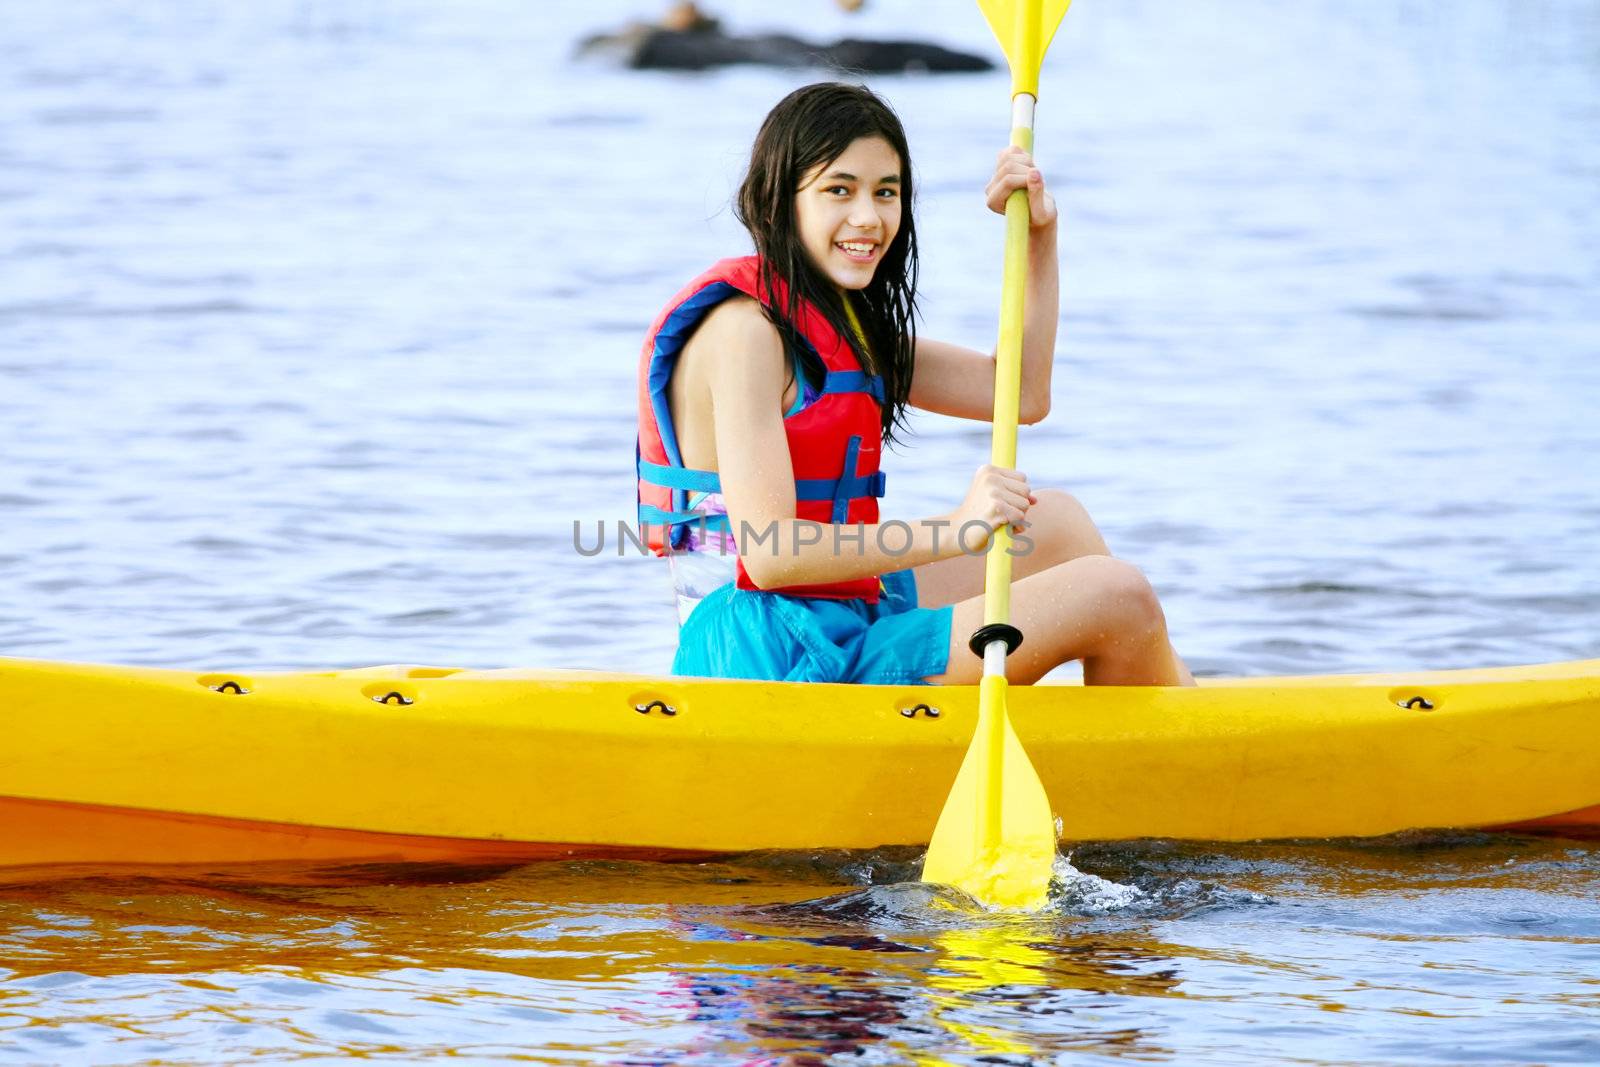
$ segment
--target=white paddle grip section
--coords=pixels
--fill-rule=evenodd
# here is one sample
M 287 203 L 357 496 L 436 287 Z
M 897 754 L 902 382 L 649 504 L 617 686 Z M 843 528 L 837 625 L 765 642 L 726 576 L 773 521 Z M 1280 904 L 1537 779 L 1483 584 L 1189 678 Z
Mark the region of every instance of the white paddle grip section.
M 990 641 L 985 647 L 983 675 L 1001 675 L 1005 674 L 1007 655 L 1007 643 L 1003 640 Z
M 1025 93 L 1017 93 L 1012 100 L 1012 129 L 1025 128 L 1031 130 L 1034 125 L 1036 99 L 1033 95 Z

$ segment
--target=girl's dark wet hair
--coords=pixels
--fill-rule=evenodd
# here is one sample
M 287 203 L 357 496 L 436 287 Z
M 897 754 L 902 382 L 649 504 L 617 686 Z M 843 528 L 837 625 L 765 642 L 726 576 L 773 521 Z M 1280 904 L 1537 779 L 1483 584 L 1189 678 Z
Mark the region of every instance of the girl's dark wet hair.
M 767 316 L 778 329 L 791 356 L 798 359 L 808 380 L 819 386 L 826 371 L 822 361 L 795 329 L 802 301 L 810 301 L 857 351 L 863 368 L 882 377 L 884 385 L 883 428 L 886 441 L 893 441 L 895 428 L 902 425 L 912 377 L 915 336 L 915 293 L 918 261 L 915 230 L 912 217 L 913 177 L 906 136 L 899 119 L 884 101 L 864 87 L 823 82 L 800 88 L 781 100 L 766 117 L 756 137 L 748 170 L 735 203 L 735 215 L 750 233 L 761 261 L 762 287 L 774 293 L 774 281 L 781 278 L 788 294 L 785 308 L 767 308 Z M 868 351 L 862 352 L 844 311 L 843 295 L 809 259 L 798 234 L 795 198 L 807 173 L 841 156 L 854 140 L 879 135 L 898 153 L 901 166 L 899 189 L 903 205 L 899 230 L 880 260 L 870 284 L 856 294 L 855 307 L 866 337 Z

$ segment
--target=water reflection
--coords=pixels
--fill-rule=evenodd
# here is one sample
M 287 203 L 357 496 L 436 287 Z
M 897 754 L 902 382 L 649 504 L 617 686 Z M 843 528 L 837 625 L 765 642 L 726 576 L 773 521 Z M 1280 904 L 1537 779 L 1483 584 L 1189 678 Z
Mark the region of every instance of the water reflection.
M 1070 941 L 1070 934 L 1049 925 L 1012 922 L 976 930 L 945 931 L 929 936 L 920 949 L 896 944 L 895 951 L 920 953 L 902 967 L 888 968 L 868 954 L 866 967 L 809 962 L 802 948 L 787 965 L 673 972 L 669 992 L 693 1020 L 707 1025 L 697 1049 L 755 1049 L 784 1063 L 838 1062 L 831 1057 L 870 1055 L 872 1049 L 930 1064 L 951 1062 L 952 1057 L 979 1056 L 990 1062 L 1023 1062 L 1039 1052 L 1094 1049 L 1106 1053 L 1156 1055 L 1169 1049 L 1138 1026 L 1106 1027 L 1097 1008 L 1107 997 L 1176 995 L 1177 979 L 1172 959 L 1148 947 Z M 881 951 L 879 939 L 863 938 L 853 948 L 866 954 Z M 790 937 L 802 945 L 816 945 L 816 937 Z
M 1125 997 L 1179 996 L 1177 956 L 1185 950 L 1140 938 L 1116 938 L 1092 931 L 1086 918 L 1069 910 L 1084 897 L 1070 885 L 1057 885 L 1057 910 L 1035 917 L 990 914 L 955 891 L 905 882 L 784 905 L 700 918 L 717 932 L 705 936 L 769 937 L 807 946 L 845 947 L 874 955 L 878 985 L 870 990 L 852 985 L 852 1004 L 874 996 L 885 1002 L 878 1007 L 904 1017 L 897 1033 L 887 1037 L 873 1029 L 856 1040 L 888 1040 L 918 1063 L 946 1063 L 949 1056 L 976 1056 L 997 1062 L 1024 1062 L 1040 1050 L 1096 1049 L 1104 1053 L 1156 1054 L 1166 1046 L 1139 1026 L 1103 1027 L 1096 1005 Z M 812 972 L 836 976 L 846 972 L 834 967 L 817 967 Z M 760 1005 L 751 1006 L 751 1018 L 767 1020 Z M 1124 893 L 1123 901 L 1143 905 L 1143 897 Z M 830 998 L 813 994 L 819 1012 Z M 752 1034 L 771 1031 L 764 1021 Z
M 770 971 L 735 971 L 726 969 L 673 975 L 673 986 L 691 1021 L 703 1024 L 703 1030 L 693 1046 L 663 1052 L 661 1062 L 693 1061 L 697 1052 L 722 1052 L 743 1062 L 806 1064 L 833 1062 L 835 1057 L 864 1055 L 874 1047 L 893 1042 L 915 1024 L 905 1010 L 914 997 L 904 990 L 884 987 L 880 977 L 869 971 L 803 964 Z
M 1094 995 L 1167 995 L 1176 989 L 1175 967 L 1141 973 L 1140 966 L 1173 961 L 1127 946 L 1063 939 L 1061 930 L 1041 929 L 1025 921 L 949 932 L 936 935 L 942 956 L 929 974 L 924 996 L 931 1006 L 930 1016 L 965 1048 L 982 1055 L 1026 1057 L 1040 1050 L 1091 1049 L 1108 1054 L 1158 1054 L 1168 1049 L 1138 1027 L 1105 1029 L 1094 1024 Z M 1071 991 L 1090 993 L 1088 1002 Z
M 1579 1039 L 1578 1018 L 1561 1016 L 1592 977 L 1591 945 L 1600 937 L 1600 907 L 1587 890 L 1600 878 L 1600 847 L 1493 835 L 1430 835 L 1377 842 L 1210 846 L 1153 842 L 1081 847 L 1048 912 L 1030 917 L 989 915 L 954 892 L 898 880 L 915 867 L 914 853 L 769 854 L 702 864 L 581 863 L 535 866 L 463 880 L 408 883 L 396 868 L 389 884 L 325 885 L 210 885 L 170 878 L 92 879 L 14 886 L 0 893 L 0 990 L 21 1027 L 0 1061 L 37 1062 L 49 1042 L 114 1042 L 154 1059 L 203 1017 L 225 1027 L 219 1057 L 276 1049 L 285 1054 L 378 1055 L 385 1048 L 492 1059 L 559 1046 L 601 1063 L 1027 1062 L 1079 1053 L 1131 1058 L 1226 1057 L 1265 1014 L 1327 1041 L 1339 1060 L 1363 1059 L 1362 1035 L 1384 1032 L 1411 1049 L 1432 1047 L 1420 1024 L 1446 1014 L 1457 1031 L 1502 1029 L 1513 1006 L 1550 1013 L 1544 1059 Z M 1294 1042 L 1267 1035 L 1266 1046 L 1290 1057 Z

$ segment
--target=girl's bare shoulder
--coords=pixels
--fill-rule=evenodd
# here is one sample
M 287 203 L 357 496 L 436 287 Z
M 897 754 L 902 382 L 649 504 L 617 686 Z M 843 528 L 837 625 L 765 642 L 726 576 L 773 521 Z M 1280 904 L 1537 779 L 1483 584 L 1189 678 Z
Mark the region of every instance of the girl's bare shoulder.
M 748 296 L 739 293 L 710 310 L 682 353 L 692 376 L 719 394 L 728 390 L 733 394 L 748 394 L 758 398 L 781 391 L 784 380 L 784 342 L 760 305 Z
M 691 348 L 699 348 L 714 363 L 730 358 L 749 363 L 755 357 L 770 355 L 775 360 L 782 360 L 782 341 L 776 327 L 769 321 L 759 303 L 753 298 L 742 293 L 721 302 L 708 313 L 689 344 Z M 767 362 L 758 358 L 754 362 Z

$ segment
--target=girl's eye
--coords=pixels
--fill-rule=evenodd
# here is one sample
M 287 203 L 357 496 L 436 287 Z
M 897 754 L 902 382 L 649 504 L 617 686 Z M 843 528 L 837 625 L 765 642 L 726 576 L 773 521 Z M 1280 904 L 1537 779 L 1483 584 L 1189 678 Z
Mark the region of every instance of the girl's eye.
M 878 196 L 888 199 L 896 198 L 897 194 L 897 190 L 890 188 L 886 188 L 878 190 Z
M 849 191 L 847 187 L 840 185 L 836 185 L 834 186 L 828 187 L 823 191 L 830 194 L 838 193 L 847 194 Z

